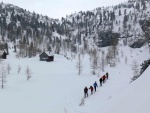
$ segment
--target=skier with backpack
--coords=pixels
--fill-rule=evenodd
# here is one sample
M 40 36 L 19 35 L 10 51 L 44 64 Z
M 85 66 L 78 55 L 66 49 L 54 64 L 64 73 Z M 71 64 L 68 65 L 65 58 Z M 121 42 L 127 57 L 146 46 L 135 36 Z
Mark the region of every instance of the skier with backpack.
M 96 80 L 94 84 L 93 85 L 96 93 L 96 87 L 98 87 L 97 82 L 96 84 Z
M 109 75 L 107 71 L 106 76 L 107 80 Z
M 86 86 L 84 89 L 84 96 L 85 98 L 88 97 L 88 88 Z
M 102 86 L 103 79 L 102 76 L 99 80 L 100 82 L 100 86 Z
M 91 87 L 89 88 L 91 91 L 91 96 L 93 93 L 93 86 L 89 86 Z
M 102 76 L 103 82 L 104 83 L 105 83 L 106 77 L 105 75 Z

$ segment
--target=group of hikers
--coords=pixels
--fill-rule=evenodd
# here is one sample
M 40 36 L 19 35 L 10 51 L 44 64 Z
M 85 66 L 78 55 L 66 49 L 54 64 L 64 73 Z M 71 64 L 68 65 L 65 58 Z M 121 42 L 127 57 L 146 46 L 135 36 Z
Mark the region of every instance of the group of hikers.
M 102 76 L 99 80 L 100 84 L 101 87 L 104 82 L 105 84 L 106 79 L 108 79 L 109 73 L 108 75 L 108 71 L 106 74 Z M 96 89 L 98 86 L 96 80 L 93 85 L 93 86 L 90 86 L 89 88 L 91 91 L 91 96 L 93 93 L 93 89 L 96 93 Z M 88 97 L 88 88 L 86 86 L 84 89 L 84 96 L 85 98 Z M 94 88 L 92 87 L 94 86 Z

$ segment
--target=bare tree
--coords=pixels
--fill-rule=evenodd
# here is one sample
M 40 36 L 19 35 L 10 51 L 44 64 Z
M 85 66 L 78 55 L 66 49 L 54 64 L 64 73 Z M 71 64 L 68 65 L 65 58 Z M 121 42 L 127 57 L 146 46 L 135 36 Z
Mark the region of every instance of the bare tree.
M 83 57 L 84 59 L 85 52 L 83 48 L 81 48 L 81 54 Z
M 30 69 L 27 65 L 26 71 L 25 69 L 26 78 L 27 76 L 27 81 L 31 78 L 31 74 L 32 74 Z
M 19 64 L 18 66 L 18 74 L 19 74 L 21 70 L 21 66 Z
M 92 60 L 92 50 L 89 50 L 88 55 L 89 53 L 90 58 L 89 59 L 91 63 Z
M 102 65 L 101 61 L 102 61 L 100 57 L 98 55 L 98 60 L 97 67 L 98 71 L 97 75 L 99 78 L 101 70 L 102 68 L 102 67 L 101 63 Z
M 118 62 L 122 62 L 120 60 L 119 54 L 116 58 L 117 63 Z
M 115 58 L 118 53 L 117 42 L 118 44 L 118 39 L 116 38 L 115 37 L 112 41 L 112 46 L 111 50 L 113 53 L 113 57 Z
M 105 53 L 106 52 L 102 51 L 101 62 L 101 68 L 104 73 L 105 63 Z
M 110 64 L 113 57 L 113 51 L 112 53 L 111 48 L 110 46 L 107 50 L 106 59 L 106 63 L 109 64 Z
M 128 60 L 126 55 L 125 60 L 125 64 L 127 65 Z
M 118 54 L 118 50 L 115 45 L 115 49 L 114 50 L 114 46 L 108 48 L 106 58 L 107 64 L 110 64 L 110 67 L 112 67 L 116 66 L 117 58 Z
M 139 76 L 139 66 L 137 61 L 135 60 L 134 60 L 131 67 L 133 71 L 133 76 L 134 74 L 133 78 L 131 78 L 132 81 L 136 80 Z
M 121 57 L 123 58 L 124 57 L 124 53 L 122 49 L 121 51 Z
M 18 51 L 15 56 L 17 57 L 15 58 L 20 58 L 20 55 Z
M 106 61 L 107 65 L 110 64 L 110 58 L 108 52 L 106 56 Z
M 96 49 L 94 49 L 92 53 L 92 60 L 91 64 L 92 74 L 95 75 L 96 73 L 97 68 L 98 64 L 98 57 Z
M 79 53 L 78 56 L 76 67 L 78 70 L 78 74 L 80 75 L 82 71 L 83 67 L 82 64 L 81 55 Z
M 62 41 L 62 46 L 61 44 L 63 52 L 66 53 L 67 49 L 67 44 L 65 40 Z
M 14 52 L 16 53 L 17 52 L 16 45 L 14 45 Z
M 55 49 L 55 53 L 58 54 L 60 53 L 60 43 L 56 43 Z
M 135 59 L 132 63 L 132 65 L 133 75 L 136 76 L 139 74 L 139 66 L 137 61 Z
M 5 85 L 6 81 L 6 70 L 5 70 L 3 65 L 2 64 L 0 71 L 0 75 L 1 87 L 3 89 Z
M 10 64 L 9 65 L 8 63 L 6 68 L 9 75 L 10 73 L 11 68 Z

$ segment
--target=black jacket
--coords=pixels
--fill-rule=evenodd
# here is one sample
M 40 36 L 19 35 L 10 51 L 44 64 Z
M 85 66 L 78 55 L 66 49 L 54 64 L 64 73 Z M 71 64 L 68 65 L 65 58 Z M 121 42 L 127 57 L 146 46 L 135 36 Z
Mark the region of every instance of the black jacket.
M 88 88 L 86 86 L 84 89 L 84 93 L 87 93 L 88 92 Z
M 103 80 L 101 77 L 99 81 L 102 82 Z

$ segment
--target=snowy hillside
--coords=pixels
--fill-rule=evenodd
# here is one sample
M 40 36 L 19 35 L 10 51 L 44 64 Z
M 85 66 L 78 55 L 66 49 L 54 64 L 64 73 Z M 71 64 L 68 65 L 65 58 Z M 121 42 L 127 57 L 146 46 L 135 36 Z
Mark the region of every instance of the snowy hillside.
M 0 3 L 0 27 L 1 31 L 0 38 L 0 45 L 4 43 L 13 42 L 15 47 L 19 49 L 18 54 L 23 57 L 33 57 L 40 53 L 40 52 L 44 50 L 48 51 L 52 51 L 56 54 L 65 54 L 68 52 L 78 53 L 79 49 L 83 49 L 86 53 L 90 51 L 91 47 L 95 46 L 95 48 L 99 47 L 105 47 L 113 45 L 113 40 L 120 39 L 124 39 L 124 45 L 133 46 L 131 47 L 137 48 L 142 47 L 145 42 L 147 43 L 147 32 L 150 32 L 143 29 L 143 21 L 148 19 L 150 15 L 150 1 L 146 0 L 137 1 L 129 0 L 128 2 L 122 3 L 115 6 L 104 7 L 100 7 L 96 8 L 91 11 L 81 11 L 77 13 L 71 14 L 64 18 L 60 20 L 56 19 L 52 19 L 46 16 L 40 15 L 35 12 L 30 12 L 24 9 L 18 7 L 11 4 Z M 132 45 L 137 41 L 141 41 L 143 43 L 139 46 Z M 147 23 L 146 26 L 147 28 Z
M 131 84 L 124 90 L 118 94 L 106 105 L 104 109 L 101 110 L 101 113 L 132 113 L 149 113 L 150 111 L 149 104 L 150 106 L 150 99 L 149 94 L 150 96 L 149 86 L 150 82 L 149 84 L 150 77 L 149 76 L 150 70 L 150 66 L 142 75 L 139 79 Z
M 150 15 L 150 0 L 129 0 L 129 1 L 115 6 L 101 7 L 95 9 L 91 11 L 81 12 L 69 15 L 67 17 L 60 20 L 52 19 L 46 16 L 39 15 L 10 4 L 0 3 L 0 50 L 5 50 L 9 54 L 6 59 L 0 59 L 0 113 L 147 113 L 150 111 L 148 107 L 149 103 L 149 93 L 148 89 L 149 85 L 149 77 L 148 75 L 150 67 L 135 81 L 131 82 L 131 78 L 138 76 L 141 68 L 140 65 L 146 60 L 150 59 L 150 34 L 149 36 L 150 28 L 150 23 L 149 19 Z M 95 81 L 99 84 L 97 90 L 92 96 L 89 92 L 89 98 L 84 98 L 84 91 L 85 86 L 90 87 Z M 54 53 L 54 61 L 51 62 L 39 61 L 39 56 L 43 51 Z M 99 82 L 100 77 L 107 72 L 109 73 L 109 78 L 101 88 Z M 4 86 L 3 90 L 1 87 Z
M 120 113 L 118 112 L 130 113 L 133 109 L 133 113 L 137 113 L 137 110 L 141 113 L 140 110 L 147 110 L 147 111 L 143 113 L 148 113 L 148 108 L 145 104 L 148 105 L 149 102 L 145 102 L 148 98 L 148 86 L 149 76 L 148 78 L 149 67 L 147 70 L 136 82 L 130 83 L 131 79 L 129 78 L 133 77 L 133 72 L 131 68 L 132 62 L 133 60 L 137 60 L 140 65 L 145 59 L 146 61 L 149 57 L 148 50 L 148 46 L 143 46 L 142 48 L 133 50 L 128 47 L 120 47 L 120 51 L 122 50 L 124 54 L 119 56 L 120 60 L 118 63 L 117 67 L 106 67 L 104 72 L 99 73 L 101 76 L 107 72 L 110 74 L 109 78 L 106 82 L 102 87 L 98 87 L 97 92 L 91 95 L 89 90 L 89 97 L 85 99 L 84 105 L 79 106 L 83 97 L 83 90 L 85 86 L 90 87 L 96 80 L 99 86 L 99 80 L 100 76 L 92 75 L 89 60 L 89 56 L 85 54 L 83 61 L 83 71 L 81 75 L 78 76 L 76 66 L 77 60 L 67 60 L 64 56 L 60 55 L 55 55 L 54 62 L 43 62 L 39 61 L 39 56 L 32 58 L 16 58 L 16 53 L 13 52 L 13 49 L 10 49 L 10 54 L 6 60 L 1 60 L 1 66 L 6 67 L 9 63 L 11 67 L 10 74 L 7 74 L 7 82 L 4 89 L 0 89 L 0 104 L 2 113 L 64 113 L 80 113 L 78 112 L 87 113 L 100 113 L 98 112 L 107 113 Z M 31 78 L 27 82 L 25 71 L 28 66 L 31 71 Z M 125 63 L 125 54 L 129 60 Z M 21 70 L 18 74 L 18 66 L 21 66 Z M 127 107 L 127 112 L 124 111 Z

